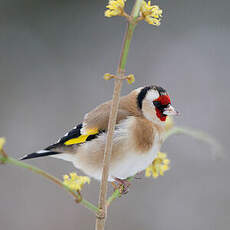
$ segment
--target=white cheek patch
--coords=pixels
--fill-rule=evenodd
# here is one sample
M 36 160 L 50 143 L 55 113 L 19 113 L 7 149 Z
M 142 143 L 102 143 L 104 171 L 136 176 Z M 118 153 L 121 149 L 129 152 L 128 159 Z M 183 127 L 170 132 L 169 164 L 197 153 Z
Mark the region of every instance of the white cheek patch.
M 153 90 L 150 90 L 148 91 L 146 96 L 146 100 L 150 101 L 151 103 L 155 100 L 160 96 L 157 90 L 151 89 Z
M 157 122 L 161 123 L 161 120 L 157 117 L 156 112 L 155 106 L 153 105 L 153 101 L 157 99 L 160 95 L 157 90 L 156 90 L 153 89 L 148 91 L 145 98 L 143 102 L 142 110 L 144 115 L 148 120 Z
M 151 101 L 145 99 L 143 102 L 142 107 L 142 111 L 145 117 L 146 118 L 151 121 L 153 121 L 155 119 L 156 115 L 155 116 L 156 112 L 153 104 Z

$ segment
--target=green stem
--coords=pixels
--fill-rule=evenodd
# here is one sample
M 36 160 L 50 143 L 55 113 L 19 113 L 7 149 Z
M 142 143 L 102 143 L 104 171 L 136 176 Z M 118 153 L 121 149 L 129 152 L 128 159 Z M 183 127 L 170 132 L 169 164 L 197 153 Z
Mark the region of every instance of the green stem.
M 131 41 L 135 27 L 136 23 L 136 18 L 139 12 L 142 0 L 136 0 L 131 16 L 131 18 L 128 23 L 128 27 L 125 34 L 122 48 L 120 58 L 120 60 L 117 72 L 118 77 L 115 81 L 112 102 L 109 119 L 107 136 L 106 138 L 106 142 L 104 154 L 103 165 L 102 176 L 100 188 L 100 192 L 99 197 L 98 206 L 101 211 L 102 215 L 97 215 L 95 230 L 104 230 L 105 226 L 107 207 L 107 202 L 106 198 L 107 194 L 107 189 L 109 170 L 109 164 L 112 151 L 112 143 L 113 135 L 115 127 L 119 104 L 121 87 L 122 87 L 122 81 L 123 81 L 122 77 L 124 77 L 126 63 Z
M 88 201 L 84 199 L 78 194 L 73 191 L 67 186 L 63 184 L 60 180 L 46 172 L 36 167 L 10 157 L 8 157 L 0 156 L 0 162 L 12 164 L 20 167 L 25 168 L 35 173 L 39 174 L 55 183 L 66 190 L 67 191 L 74 197 L 76 201 L 79 200 L 79 204 L 80 203 L 87 208 L 95 213 L 100 211 L 97 207 Z
M 116 198 L 120 197 L 121 194 L 120 193 L 119 189 L 116 189 L 112 194 L 107 200 L 107 208 L 111 203 L 111 202 L 115 200 Z
M 118 72 L 121 73 L 125 71 L 125 67 L 127 62 L 127 58 L 133 34 L 134 31 L 136 26 L 136 19 L 139 15 L 139 13 L 143 0 L 136 0 L 136 1 L 133 8 L 131 15 L 131 20 L 128 24 L 128 29 L 127 27 L 126 33 L 124 39 L 121 55 Z
M 126 63 L 131 41 L 136 24 L 136 17 L 138 17 L 139 11 L 143 0 L 136 0 L 132 11 L 131 18 L 128 23 L 128 27 L 125 34 L 123 44 L 121 51 L 120 60 L 117 72 L 118 78 L 115 79 L 115 83 L 114 88 L 112 102 L 109 119 L 107 136 L 106 138 L 106 142 L 104 154 L 103 165 L 101 184 L 99 197 L 98 206 L 102 211 L 102 215 L 97 216 L 96 225 L 96 230 L 103 230 L 105 225 L 106 217 L 107 206 L 106 202 L 108 177 L 109 173 L 109 165 L 112 149 L 112 140 L 115 127 L 118 110 L 120 97 L 120 93 L 122 85 L 122 81 L 123 81 L 122 77 L 124 77 Z
M 94 205 L 90 202 L 84 199 L 82 199 L 80 203 L 84 206 L 91 211 L 93 211 L 95 213 L 99 213 L 100 211 L 100 209 L 96 206 Z
M 217 153 L 220 157 L 222 154 L 222 147 L 220 143 L 214 138 L 208 134 L 202 131 L 184 127 L 178 127 L 176 126 L 171 129 L 165 134 L 164 141 L 169 137 L 176 134 L 176 135 L 181 134 L 187 135 L 192 137 L 198 140 L 205 142 L 210 145 L 214 155 L 217 157 Z
M 127 58 L 130 46 L 131 41 L 135 27 L 137 25 L 129 23 L 126 32 L 124 40 L 122 52 L 118 71 L 120 74 L 120 72 L 124 72 L 125 71 L 125 67 L 127 62 Z
M 136 1 L 132 10 L 131 16 L 135 19 L 139 16 L 139 13 L 143 0 L 136 0 Z

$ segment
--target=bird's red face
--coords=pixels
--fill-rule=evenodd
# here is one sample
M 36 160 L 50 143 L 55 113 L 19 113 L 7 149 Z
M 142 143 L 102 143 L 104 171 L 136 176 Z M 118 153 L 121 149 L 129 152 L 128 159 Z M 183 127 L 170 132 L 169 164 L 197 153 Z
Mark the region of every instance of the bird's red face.
M 155 107 L 157 117 L 162 121 L 165 121 L 168 115 L 178 115 L 178 112 L 172 107 L 170 98 L 167 94 L 159 96 L 157 99 L 156 98 L 153 102 L 153 103 Z
M 137 98 L 137 104 L 140 109 L 141 109 L 143 114 L 148 120 L 157 122 L 160 121 L 164 122 L 166 119 L 168 115 L 177 115 L 179 114 L 174 108 L 171 104 L 171 101 L 169 96 L 165 89 L 159 86 L 146 86 L 140 90 L 138 95 Z

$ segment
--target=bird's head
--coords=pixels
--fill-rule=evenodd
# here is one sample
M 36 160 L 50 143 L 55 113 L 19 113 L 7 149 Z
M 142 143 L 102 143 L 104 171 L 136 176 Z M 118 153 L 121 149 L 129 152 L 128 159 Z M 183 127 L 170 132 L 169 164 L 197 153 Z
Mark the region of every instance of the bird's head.
M 147 119 L 151 121 L 164 122 L 166 119 L 168 115 L 177 115 L 179 114 L 174 108 L 171 104 L 171 101 L 169 96 L 166 91 L 166 90 L 161 87 L 157 86 L 149 86 L 138 89 L 137 102 L 137 104 L 139 108 Z

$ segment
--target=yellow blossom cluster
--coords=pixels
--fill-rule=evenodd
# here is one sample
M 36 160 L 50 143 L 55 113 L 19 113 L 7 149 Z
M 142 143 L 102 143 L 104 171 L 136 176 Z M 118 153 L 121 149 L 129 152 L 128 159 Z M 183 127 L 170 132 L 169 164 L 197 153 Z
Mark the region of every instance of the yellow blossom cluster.
M 109 2 L 107 6 L 105 7 L 109 9 L 105 11 L 105 15 L 106 17 L 119 16 L 123 15 L 124 9 L 125 4 L 126 0 L 109 0 Z
M 151 5 L 151 1 L 147 1 L 149 2 L 147 4 L 144 0 L 143 2 L 140 11 L 140 17 L 141 17 L 148 23 L 155 26 L 159 26 L 160 25 L 160 21 L 162 16 L 162 10 L 158 7 L 160 6 L 155 5 Z
M 169 169 L 170 160 L 167 158 L 167 154 L 165 153 L 159 152 L 157 156 L 154 160 L 150 166 L 147 167 L 145 171 L 145 175 L 146 177 L 150 177 L 152 175 L 153 178 L 157 178 L 159 175 L 163 176 L 165 171 L 168 171 Z
M 64 179 L 63 184 L 70 188 L 72 190 L 76 191 L 80 191 L 84 185 L 86 183 L 90 184 L 90 178 L 86 176 L 79 176 L 75 173 L 71 173 L 68 175 L 64 175 L 63 178 Z

